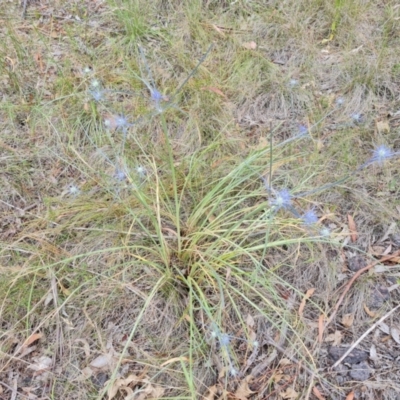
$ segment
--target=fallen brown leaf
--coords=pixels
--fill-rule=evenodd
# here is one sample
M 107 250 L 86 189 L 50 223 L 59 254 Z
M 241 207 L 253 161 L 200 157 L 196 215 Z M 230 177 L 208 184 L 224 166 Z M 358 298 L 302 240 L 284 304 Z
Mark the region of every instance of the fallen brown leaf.
M 246 319 L 246 323 L 248 327 L 253 328 L 255 323 L 254 320 L 254 318 L 249 314 L 248 314 Z
M 208 388 L 208 390 L 209 391 L 208 395 L 204 397 L 204 400 L 214 400 L 215 396 L 217 393 L 218 389 L 217 385 L 214 385 Z
M 244 47 L 249 50 L 254 50 L 258 47 L 257 46 L 256 42 L 252 41 L 245 43 L 243 43 L 243 47 Z
M 18 349 L 15 354 L 16 355 L 23 353 L 25 355 L 30 353 L 29 349 L 27 348 L 29 347 L 35 342 L 43 337 L 43 334 L 41 333 L 34 333 L 28 337 Z
M 363 306 L 366 313 L 372 318 L 376 317 L 377 315 L 377 313 L 373 311 L 372 311 L 368 308 L 366 304 L 363 305 Z
M 170 364 L 175 362 L 178 361 L 182 362 L 183 361 L 187 362 L 190 360 L 186 357 L 176 357 L 174 358 L 173 358 L 169 360 L 168 360 L 161 364 L 161 367 L 163 367 Z
M 377 129 L 379 133 L 389 133 L 390 131 L 390 127 L 388 122 L 386 121 L 377 121 L 376 124 Z
M 36 341 L 42 338 L 43 336 L 43 334 L 41 333 L 36 333 L 31 335 L 25 340 L 25 342 L 23 344 L 25 347 L 30 345 Z
M 337 346 L 341 343 L 342 338 L 342 334 L 341 331 L 337 330 L 335 332 L 329 335 L 325 338 L 325 342 L 332 342 L 332 345 Z
M 400 334 L 399 330 L 395 327 L 391 327 L 390 332 L 393 339 L 397 344 L 400 344 Z
M 285 392 L 281 392 L 280 395 L 283 399 L 287 399 L 291 400 L 292 399 L 296 399 L 298 397 L 298 393 L 293 389 L 289 387 L 288 387 Z
M 350 314 L 345 314 L 342 318 L 342 319 L 341 323 L 347 328 L 351 327 L 354 321 L 354 314 L 352 313 L 348 313 Z
M 235 393 L 235 396 L 241 400 L 247 400 L 251 394 L 256 393 L 249 389 L 249 384 L 253 378 L 251 375 L 248 375 L 241 383 Z
M 34 358 L 35 362 L 27 367 L 28 369 L 32 369 L 34 372 L 35 370 L 34 375 L 36 376 L 41 374 L 49 370 L 53 363 L 52 359 L 50 357 L 44 356 Z
M 312 391 L 315 396 L 320 400 L 326 400 L 324 396 L 321 393 L 317 387 L 313 387 L 313 390 Z
M 356 226 L 355 222 L 353 218 L 349 213 L 348 216 L 348 225 L 350 230 L 350 234 L 351 240 L 353 243 L 357 241 L 358 237 L 357 229 Z
M 227 96 L 219 89 L 215 87 L 211 87 L 211 86 L 209 87 L 205 87 L 201 88 L 201 90 L 214 92 L 215 93 L 224 98 L 227 99 Z
M 213 29 L 217 31 L 221 36 L 225 37 L 225 34 L 221 28 L 214 24 L 210 25 L 214 28 Z
M 311 297 L 315 290 L 315 288 L 312 288 L 308 289 L 300 304 L 298 312 L 301 318 L 303 315 L 303 314 L 305 306 L 307 300 Z
M 354 391 L 352 391 L 346 396 L 346 400 L 353 400 L 354 398 Z

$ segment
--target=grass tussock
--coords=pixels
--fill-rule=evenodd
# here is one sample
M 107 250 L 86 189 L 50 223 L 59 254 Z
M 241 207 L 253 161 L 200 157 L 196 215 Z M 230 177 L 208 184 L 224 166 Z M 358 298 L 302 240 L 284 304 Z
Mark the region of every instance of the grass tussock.
M 350 345 L 398 301 L 397 265 L 382 266 L 361 277 L 351 289 L 333 322 L 323 329 L 353 271 L 347 261 L 358 254 L 367 263 L 398 248 L 398 103 L 399 95 L 398 30 L 399 6 L 389 1 L 383 5 L 370 1 L 168 1 L 114 0 L 85 3 L 61 0 L 54 3 L 28 2 L 24 19 L 17 3 L 2 11 L 0 78 L 1 82 L 0 195 L 0 392 L 8 398 L 140 399 L 163 398 L 310 398 L 320 392 L 325 398 L 342 399 L 353 390 L 355 397 L 391 399 L 399 389 L 396 379 L 398 368 L 393 362 L 386 370 L 378 360 L 368 360 L 376 375 L 364 377 L 330 372 L 329 345 Z M 367 339 L 363 350 L 374 344 L 381 356 L 399 318 L 393 316 L 385 339 L 378 332 Z

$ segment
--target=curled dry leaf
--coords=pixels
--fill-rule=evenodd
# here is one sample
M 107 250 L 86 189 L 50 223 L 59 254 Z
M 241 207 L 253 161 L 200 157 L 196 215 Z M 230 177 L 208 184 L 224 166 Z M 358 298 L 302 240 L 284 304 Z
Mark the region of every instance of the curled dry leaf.
M 258 47 L 257 46 L 256 42 L 252 41 L 245 43 L 243 43 L 243 47 L 249 50 L 254 50 Z
M 363 305 L 363 306 L 366 313 L 372 318 L 376 317 L 379 314 L 375 312 L 370 310 L 366 304 Z
M 358 237 L 357 229 L 356 226 L 355 222 L 353 218 L 349 213 L 348 216 L 348 224 L 350 232 L 350 236 L 351 240 L 353 243 L 357 241 Z
M 374 361 L 378 360 L 377 352 L 376 347 L 373 343 L 370 348 L 370 353 L 369 355 L 370 359 Z
M 208 388 L 208 393 L 206 397 L 204 397 L 204 400 L 214 400 L 218 390 L 217 384 L 212 386 Z
M 312 288 L 308 289 L 300 304 L 298 314 L 299 312 L 300 317 L 304 316 L 303 315 L 304 310 L 305 306 L 307 300 L 311 297 L 315 290 L 315 288 Z
M 93 374 L 94 371 L 89 367 L 86 367 L 81 370 L 81 375 L 76 378 L 76 381 L 79 382 L 89 379 Z
M 379 133 L 389 133 L 390 131 L 390 126 L 388 122 L 389 121 L 377 121 L 376 124 L 377 129 Z
M 53 363 L 51 358 L 46 356 L 40 356 L 42 357 L 35 358 L 35 363 L 32 364 L 27 367 L 32 370 L 35 371 L 34 375 L 39 375 L 49 370 Z
M 255 393 L 254 391 L 250 390 L 249 385 L 249 384 L 253 378 L 251 375 L 248 375 L 240 384 L 237 390 L 236 389 L 235 395 L 238 399 L 243 400 L 247 400 L 251 394 Z
M 148 379 L 139 377 L 131 373 L 127 378 L 116 379 L 110 387 L 107 392 L 108 396 L 108 400 L 113 399 L 118 393 L 123 396 L 124 400 L 144 400 L 148 398 L 154 399 L 158 399 L 162 397 L 164 393 L 164 389 L 159 386 L 151 385 Z M 140 384 L 140 391 L 133 391 L 133 389 Z
M 18 349 L 15 355 L 22 353 L 27 354 L 29 354 L 29 352 L 26 352 L 27 348 L 35 342 L 43 337 L 43 334 L 41 333 L 37 333 L 30 335 Z
M 121 389 L 128 391 L 127 389 L 131 390 L 131 388 L 128 388 L 128 384 L 129 385 L 133 382 L 139 382 L 140 380 L 136 375 L 132 374 L 126 378 L 116 379 L 112 385 L 109 388 L 107 392 L 109 400 L 114 398 L 120 390 Z
M 111 363 L 112 357 L 110 354 L 104 354 L 97 357 L 90 363 L 90 367 L 96 368 L 99 369 L 103 369 L 109 367 Z
M 380 330 L 385 333 L 385 334 L 390 335 L 390 329 L 388 325 L 384 322 L 380 322 L 382 323 L 378 323 L 380 324 L 378 325 Z
M 225 34 L 222 29 L 218 26 L 214 24 L 212 24 L 213 29 L 217 31 L 220 35 L 221 33 L 221 36 L 225 36 Z
M 215 87 L 211 87 L 212 86 L 208 87 L 204 87 L 200 89 L 202 90 L 207 91 L 210 91 L 226 99 L 227 98 L 225 94 L 219 89 Z
M 352 313 L 348 313 L 350 314 L 345 314 L 342 319 L 342 324 L 347 328 L 351 327 L 353 325 L 354 319 L 354 314 Z
M 166 361 L 160 365 L 163 367 L 172 363 L 177 362 L 187 362 L 191 361 L 186 357 L 183 357 L 184 356 L 180 357 L 176 357 Z
M 253 328 L 255 323 L 254 320 L 254 319 L 249 313 L 246 318 L 246 323 L 248 327 Z
M 400 344 L 400 337 L 399 330 L 395 327 L 391 327 L 390 332 L 393 339 L 397 344 Z
M 317 400 L 326 400 L 325 398 L 321 393 L 319 389 L 315 386 L 314 386 L 312 391 L 314 395 L 319 399 Z
M 346 400 L 353 400 L 354 398 L 354 391 L 352 391 L 346 396 Z
M 336 346 L 340 345 L 342 339 L 342 335 L 341 331 L 337 330 L 333 333 L 329 335 L 325 338 L 325 342 L 332 342 L 333 347 L 334 346 Z
M 283 399 L 287 399 L 289 400 L 296 399 L 298 397 L 298 393 L 293 389 L 289 387 L 288 387 L 285 392 L 281 392 L 280 395 Z

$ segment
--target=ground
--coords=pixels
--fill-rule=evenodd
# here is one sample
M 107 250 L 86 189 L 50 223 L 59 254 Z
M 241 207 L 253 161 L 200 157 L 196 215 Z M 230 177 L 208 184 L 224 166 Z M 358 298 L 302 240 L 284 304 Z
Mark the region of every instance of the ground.
M 43 0 L 5 1 L 0 2 L 1 29 L 0 102 L 0 399 L 63 399 L 400 399 L 399 217 L 400 25 L 400 8 L 396 1 L 297 0 L 265 1 L 94 0 L 90 1 Z

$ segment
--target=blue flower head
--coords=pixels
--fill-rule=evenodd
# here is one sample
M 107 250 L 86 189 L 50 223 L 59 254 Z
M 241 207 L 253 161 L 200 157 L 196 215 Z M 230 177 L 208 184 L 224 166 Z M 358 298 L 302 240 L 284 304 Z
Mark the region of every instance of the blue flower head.
M 299 125 L 299 134 L 303 136 L 304 135 L 308 135 L 308 129 L 307 127 L 303 125 Z
M 162 100 L 163 100 L 163 96 L 157 89 L 153 88 L 151 90 L 151 97 L 153 101 L 158 102 Z
M 115 121 L 117 129 L 119 128 L 123 128 L 122 129 L 130 125 L 129 124 L 129 123 L 125 116 L 121 115 L 117 116 L 116 115 Z
M 357 113 L 353 113 L 352 115 L 351 113 L 351 117 L 353 121 L 353 122 L 357 124 L 362 122 L 363 118 L 361 114 Z
M 336 105 L 339 107 L 343 105 L 345 101 L 342 97 L 338 97 L 336 100 Z
M 331 234 L 331 232 L 328 227 L 323 227 L 320 231 L 320 236 L 325 237 L 329 237 Z
M 277 207 L 278 209 L 283 208 L 288 208 L 292 205 L 291 204 L 292 197 L 290 193 L 287 189 L 282 189 L 281 191 L 277 192 L 276 193 L 275 198 L 270 201 L 270 204 Z
M 124 115 L 110 115 L 109 117 L 104 120 L 104 124 L 108 129 L 115 130 L 119 130 L 125 131 L 128 127 L 132 126 Z
M 127 178 L 127 175 L 124 170 L 120 169 L 118 169 L 115 171 L 114 178 L 117 180 L 122 182 L 123 181 Z
M 103 96 L 103 92 L 102 90 L 98 88 L 94 88 L 94 89 L 89 90 L 90 95 L 92 96 L 94 100 L 98 102 L 102 100 Z
M 141 165 L 140 165 L 136 167 L 136 171 L 140 178 L 143 179 L 146 177 L 147 173 L 147 171 L 145 167 Z
M 316 224 L 318 222 L 318 218 L 313 209 L 309 209 L 311 210 L 306 211 L 302 217 L 303 218 L 301 218 L 304 224 L 304 225 L 309 226 Z
M 220 335 L 219 340 L 221 347 L 227 347 L 230 343 L 231 338 L 230 337 L 228 334 L 224 333 Z
M 370 158 L 370 163 L 374 163 L 375 162 L 379 164 L 379 165 L 383 165 L 384 161 L 394 156 L 395 153 L 389 148 L 388 147 L 384 145 L 380 145 L 375 149 L 373 151 L 373 155 L 371 159 Z

